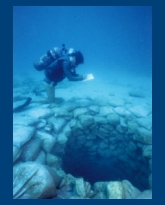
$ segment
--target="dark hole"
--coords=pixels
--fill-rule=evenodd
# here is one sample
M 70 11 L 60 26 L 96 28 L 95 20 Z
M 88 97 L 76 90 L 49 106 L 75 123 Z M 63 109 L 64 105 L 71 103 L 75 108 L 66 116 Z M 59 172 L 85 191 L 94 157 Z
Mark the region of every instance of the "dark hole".
M 115 181 L 128 180 L 130 183 L 141 191 L 143 191 L 147 189 L 149 189 L 148 179 L 149 173 L 148 162 L 147 160 L 143 158 L 142 161 L 143 164 L 146 163 L 146 168 L 142 170 L 139 166 L 139 164 L 135 164 L 133 165 L 134 169 L 132 169 L 130 165 L 129 171 L 129 175 L 127 170 L 128 168 L 128 162 L 127 164 L 127 168 L 123 168 L 126 167 L 124 162 L 119 160 L 115 160 L 115 162 L 113 158 L 106 159 L 98 156 L 94 159 L 91 160 L 87 154 L 86 150 L 79 150 L 75 151 L 74 149 L 69 146 L 66 150 L 66 152 L 63 158 L 63 168 L 66 173 L 70 173 L 71 174 L 75 177 L 83 177 L 85 181 L 91 182 L 92 186 L 95 182 L 104 181 Z M 139 150 L 137 150 L 137 152 L 142 152 Z M 69 150 L 67 152 L 67 149 L 71 149 Z M 72 153 L 69 151 L 72 150 Z M 131 164 L 133 161 L 132 159 Z

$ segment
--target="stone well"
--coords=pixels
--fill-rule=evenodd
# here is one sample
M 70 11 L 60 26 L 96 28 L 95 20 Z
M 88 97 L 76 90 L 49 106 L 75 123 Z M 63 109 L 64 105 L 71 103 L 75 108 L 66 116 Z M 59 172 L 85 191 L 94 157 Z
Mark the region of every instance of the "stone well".
M 72 118 L 68 118 L 68 119 L 62 133 L 59 133 L 57 137 L 57 142 L 52 151 L 52 153 L 61 157 L 62 159 L 62 167 L 65 172 L 71 174 L 76 177 L 83 177 L 84 179 L 92 184 L 99 181 L 113 181 L 126 179 L 141 191 L 151 188 L 151 182 L 150 178 L 151 172 L 152 144 L 151 118 L 147 116 L 146 117 L 138 118 L 129 111 L 120 107 L 102 106 L 92 105 L 70 109 L 68 113 L 72 113 Z M 63 119 L 56 109 L 56 118 L 60 118 Z
M 14 166 L 19 163 L 31 161 L 50 166 L 59 173 L 61 177 L 65 177 L 67 173 L 77 178 L 83 178 L 83 180 L 93 185 L 97 182 L 106 182 L 127 180 L 135 187 L 141 191 L 152 189 L 152 114 L 151 110 L 147 105 L 143 106 L 131 106 L 115 100 L 105 102 L 97 99 L 73 99 L 70 101 L 62 102 L 51 108 L 44 106 L 36 106 L 30 108 L 23 113 L 14 116 L 13 159 Z

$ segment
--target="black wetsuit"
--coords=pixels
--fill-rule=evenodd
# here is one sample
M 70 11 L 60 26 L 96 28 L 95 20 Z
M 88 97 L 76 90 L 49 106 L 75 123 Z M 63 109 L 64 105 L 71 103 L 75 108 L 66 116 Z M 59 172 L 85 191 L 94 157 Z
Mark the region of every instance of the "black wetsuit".
M 54 82 L 54 85 L 61 81 L 66 77 L 71 81 L 80 81 L 84 79 L 83 75 L 76 74 L 75 68 L 71 66 L 71 64 L 68 57 L 64 57 L 57 60 L 50 65 L 44 70 L 46 78 L 45 77 L 44 81 L 49 84 L 52 82 Z

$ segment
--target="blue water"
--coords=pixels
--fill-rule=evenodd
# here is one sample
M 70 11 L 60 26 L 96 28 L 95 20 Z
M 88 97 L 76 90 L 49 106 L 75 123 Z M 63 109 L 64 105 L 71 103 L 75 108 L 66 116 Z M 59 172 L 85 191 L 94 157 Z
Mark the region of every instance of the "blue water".
M 65 43 L 67 48 L 72 47 L 83 52 L 85 59 L 85 64 L 79 68 L 82 73 L 93 73 L 101 78 L 103 78 L 110 74 L 112 79 L 116 76 L 132 76 L 147 77 L 151 78 L 152 74 L 152 8 L 148 6 L 73 6 L 15 6 L 13 9 L 13 65 L 14 75 L 25 73 L 29 73 L 36 76 L 42 75 L 33 68 L 33 61 L 35 60 L 48 50 L 55 46 L 61 46 L 62 43 Z
M 107 81 L 121 83 L 122 80 L 129 82 L 135 82 L 138 86 L 143 82 L 150 87 L 152 83 L 152 8 L 148 6 L 144 7 L 140 6 L 70 6 L 15 6 L 13 9 L 13 76 L 21 75 L 23 80 L 28 74 L 35 78 L 43 79 L 43 72 L 36 71 L 33 66 L 33 62 L 50 49 L 56 46 L 60 47 L 64 43 L 67 48 L 73 47 L 83 53 L 85 60 L 84 65 L 79 66 L 77 73 L 83 74 L 90 73 L 94 73 L 95 80 L 102 79 Z M 82 170 L 86 170 L 83 174 L 92 184 L 96 181 L 102 180 L 106 180 L 110 173 L 105 173 L 103 168 L 101 172 L 100 170 L 103 163 L 100 166 L 100 162 L 87 160 L 81 164 L 78 164 L 76 168 L 71 166 L 73 174 L 79 173 L 81 176 Z M 104 166 L 111 174 L 111 178 L 123 180 L 125 176 L 113 166 L 106 167 L 104 162 Z M 137 181 L 133 181 L 138 188 L 142 189 L 148 185 L 148 181 L 141 184 Z M 133 178 L 137 174 L 135 170 L 130 178 Z M 96 169 L 96 175 L 93 174 Z M 134 79 L 138 79 L 137 83 Z

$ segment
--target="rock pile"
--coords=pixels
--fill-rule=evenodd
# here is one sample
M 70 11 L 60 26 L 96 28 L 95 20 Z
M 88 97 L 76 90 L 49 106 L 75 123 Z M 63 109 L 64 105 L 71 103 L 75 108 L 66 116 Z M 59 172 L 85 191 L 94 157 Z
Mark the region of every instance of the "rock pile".
M 15 113 L 13 116 L 14 125 L 13 126 L 13 178 L 13 197 L 16 198 L 76 198 L 122 199 L 127 198 L 151 198 L 152 194 L 151 191 L 147 191 L 152 189 L 152 110 L 147 104 L 141 105 L 133 105 L 128 101 L 117 99 L 114 95 L 107 99 L 99 98 L 91 99 L 93 98 L 81 99 L 75 98 L 68 101 L 57 104 L 50 108 L 49 105 L 32 104 L 20 113 Z M 96 180 L 89 180 L 98 172 L 96 168 L 103 169 L 105 173 L 108 168 L 109 174 L 107 180 L 100 178 L 98 173 L 95 177 Z M 90 167 L 92 171 L 91 175 L 86 180 L 85 170 L 82 169 L 88 164 L 100 165 L 94 168 Z M 38 186 L 37 193 L 29 188 Z M 45 177 L 49 179 L 47 183 Z M 43 179 L 42 184 L 40 179 Z

